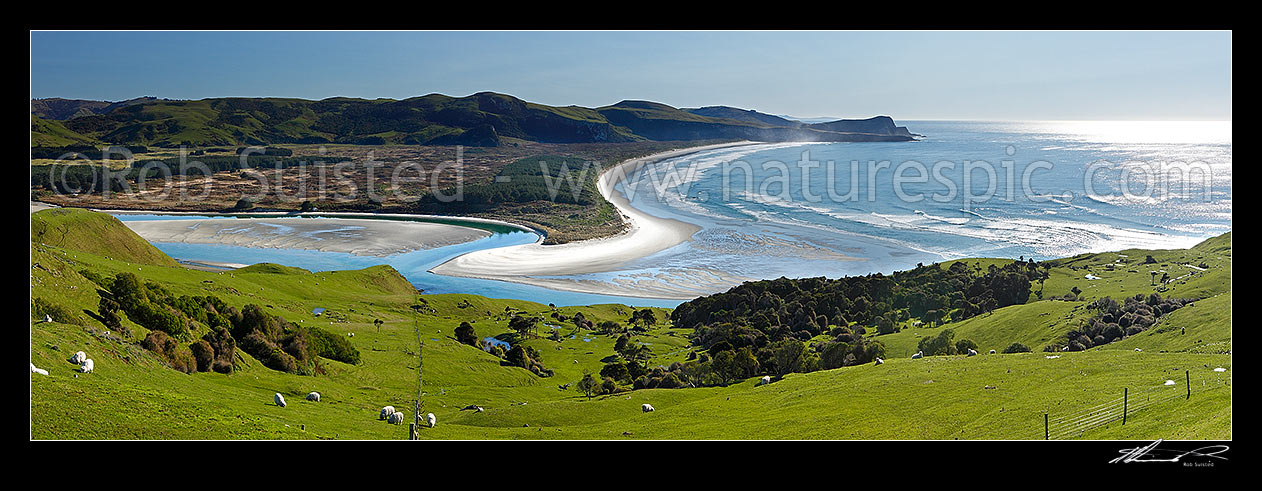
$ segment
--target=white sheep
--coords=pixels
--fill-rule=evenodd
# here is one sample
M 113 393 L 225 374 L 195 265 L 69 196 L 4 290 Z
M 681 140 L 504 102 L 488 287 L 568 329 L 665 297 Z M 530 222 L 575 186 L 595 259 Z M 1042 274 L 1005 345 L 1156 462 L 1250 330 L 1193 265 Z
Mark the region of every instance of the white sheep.
M 770 383 L 771 383 L 771 378 L 768 376 L 763 376 L 756 385 L 766 385 Z
M 48 371 L 43 369 L 38 368 L 32 363 L 30 363 L 30 369 L 32 373 L 37 373 L 45 376 L 49 375 Z
M 91 373 L 94 368 L 94 360 L 90 359 L 85 359 L 82 363 L 79 370 L 83 373 Z
M 996 350 L 992 349 L 990 351 L 989 349 L 989 354 L 996 354 Z
M 379 415 L 379 419 L 383 420 L 389 418 L 391 414 L 397 413 L 393 406 L 384 406 L 380 411 Z
M 647 413 L 648 412 L 652 412 L 654 411 L 654 407 L 652 405 L 645 403 L 646 404 L 642 404 L 642 411 Z
M 875 360 L 875 365 L 882 365 L 884 362 L 882 358 L 878 357 Z
M 286 407 L 286 403 L 284 397 L 279 393 L 275 393 L 274 398 L 274 402 L 277 406 L 282 407 Z
M 975 356 L 978 354 L 975 350 L 970 348 L 969 350 L 968 348 L 967 356 Z
M 75 364 L 82 365 L 85 359 L 87 359 L 85 351 L 77 351 L 70 359 L 70 361 Z
M 911 358 L 914 359 L 919 359 L 923 357 L 923 351 L 918 351 L 917 353 L 912 355 Z
M 314 402 L 319 402 L 320 400 L 320 394 L 317 392 L 311 392 L 306 396 L 306 400 Z
M 428 427 L 433 428 L 436 426 L 436 416 L 432 413 L 427 413 L 426 420 Z M 479 407 L 478 411 L 482 410 Z
M 394 412 L 389 415 L 388 420 L 388 424 L 401 424 L 404 419 L 404 414 L 401 412 Z

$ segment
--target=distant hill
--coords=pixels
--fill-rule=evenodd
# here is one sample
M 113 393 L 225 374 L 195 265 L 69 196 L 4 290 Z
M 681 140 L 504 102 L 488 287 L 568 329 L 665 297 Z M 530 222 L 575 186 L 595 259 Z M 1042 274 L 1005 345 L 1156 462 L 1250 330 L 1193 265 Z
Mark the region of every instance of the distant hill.
M 31 147 L 61 147 L 77 145 L 95 145 L 101 143 L 100 140 L 77 133 L 66 128 L 60 121 L 44 119 L 32 113 L 31 118 Z
M 117 108 L 135 104 L 159 100 L 155 97 L 142 97 L 116 102 L 57 98 L 31 99 L 31 113 L 45 119 L 58 120 L 67 120 L 77 117 L 108 113 Z
M 761 113 L 753 110 L 740 109 L 727 106 L 710 106 L 700 108 L 684 109 L 685 111 L 695 114 L 709 117 L 722 118 L 757 123 L 768 124 L 773 126 L 800 127 L 803 123 L 778 116 Z
M 383 99 L 331 98 L 317 101 L 281 98 L 218 98 L 184 101 L 144 98 L 116 103 L 54 99 L 32 100 L 32 115 L 59 121 L 65 131 L 53 126 L 32 129 L 34 138 L 54 140 L 59 131 L 110 144 L 155 146 L 159 147 L 315 143 L 497 146 L 503 138 L 549 143 L 624 142 L 650 140 L 749 139 L 759 141 L 908 141 L 914 139 L 889 119 L 859 124 L 842 121 L 810 126 L 757 112 L 725 107 L 715 107 L 683 110 L 659 103 L 644 101 L 625 101 L 606 107 L 552 106 L 532 103 L 507 95 L 484 91 L 463 98 L 434 94 L 401 100 Z

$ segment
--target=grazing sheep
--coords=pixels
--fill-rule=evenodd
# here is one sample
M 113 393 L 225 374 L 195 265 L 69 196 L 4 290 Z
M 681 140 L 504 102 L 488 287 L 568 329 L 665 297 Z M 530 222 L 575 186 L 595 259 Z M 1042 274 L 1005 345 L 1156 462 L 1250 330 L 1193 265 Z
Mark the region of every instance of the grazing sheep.
M 84 351 L 77 351 L 70 359 L 70 361 L 75 364 L 82 365 L 85 359 L 87 359 L 86 355 Z
M 44 318 L 44 322 L 47 323 L 53 322 L 53 320 L 47 313 Z
M 989 349 L 989 354 L 996 354 L 996 350 L 992 349 L 990 351 Z
M 875 360 L 875 365 L 882 365 L 884 362 L 882 358 L 878 357 Z
M 93 360 L 89 358 L 90 359 L 85 359 L 82 363 L 79 370 L 83 373 L 91 373 L 94 368 L 94 364 Z
M 1142 352 L 1142 349 L 1140 348 L 1135 348 L 1134 352 L 1135 351 L 1138 352 Z
M 393 414 L 397 412 L 393 406 L 384 406 L 380 411 L 379 415 L 379 419 L 382 420 L 389 418 L 391 414 Z
M 923 357 L 923 351 L 918 351 L 917 353 L 912 355 L 911 358 L 914 359 L 919 359 Z
M 1069 347 L 1067 346 L 1066 346 L 1061 349 L 1062 352 L 1066 352 L 1069 351 Z
M 1166 380 L 1164 384 L 1164 385 L 1168 386 L 1172 386 L 1177 384 L 1172 380 Z
M 317 392 L 311 392 L 306 396 L 306 400 L 314 402 L 319 402 L 320 400 L 320 394 Z
M 967 356 L 975 356 L 978 354 L 975 350 L 970 348 L 969 350 L 968 348 Z
M 771 383 L 771 378 L 768 376 L 763 376 L 756 385 L 760 386 L 761 385 L 765 385 Z
M 32 362 L 30 365 L 30 369 L 32 373 L 37 373 L 45 376 L 49 375 L 48 371 L 43 369 L 37 368 Z
M 388 417 L 388 424 L 401 424 L 404 419 L 404 414 L 401 412 L 392 412 Z
M 484 409 L 480 406 L 476 405 L 470 405 L 461 409 L 461 411 L 468 410 L 473 410 L 476 412 L 482 412 L 483 410 Z
M 274 398 L 274 402 L 277 406 L 282 407 L 286 407 L 286 403 L 284 397 L 279 393 L 275 393 Z
M 647 413 L 648 412 L 652 412 L 654 411 L 654 407 L 652 405 L 645 403 L 646 404 L 642 404 L 642 411 Z
M 436 426 L 436 416 L 432 413 L 427 413 L 426 417 L 426 421 L 428 425 L 428 427 L 433 428 Z

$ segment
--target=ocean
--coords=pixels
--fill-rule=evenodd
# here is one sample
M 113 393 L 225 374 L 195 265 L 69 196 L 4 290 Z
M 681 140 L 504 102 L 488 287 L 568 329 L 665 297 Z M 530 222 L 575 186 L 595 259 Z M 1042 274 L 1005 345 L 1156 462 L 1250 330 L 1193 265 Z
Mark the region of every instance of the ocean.
M 701 226 L 691 241 L 624 265 L 616 271 L 574 276 L 568 278 L 622 283 L 649 281 L 695 285 L 697 295 L 723 290 L 742 281 L 782 277 L 833 277 L 893 271 L 961 257 L 1044 259 L 1130 248 L 1185 248 L 1231 229 L 1231 122 L 1000 122 L 904 121 L 911 132 L 924 136 L 919 141 L 891 143 L 774 143 L 706 151 L 644 167 L 614 189 L 627 195 L 633 206 L 656 216 L 686 221 Z M 534 235 L 517 232 L 438 249 L 379 258 L 330 253 L 187 244 L 154 244 L 177 259 L 234 262 L 274 262 L 317 270 L 360 268 L 373 264 L 392 264 L 417 286 L 431 293 L 461 292 L 566 305 L 618 302 L 639 305 L 674 306 L 682 301 L 563 292 L 523 284 L 435 275 L 426 270 L 456 255 L 477 249 L 533 242 Z

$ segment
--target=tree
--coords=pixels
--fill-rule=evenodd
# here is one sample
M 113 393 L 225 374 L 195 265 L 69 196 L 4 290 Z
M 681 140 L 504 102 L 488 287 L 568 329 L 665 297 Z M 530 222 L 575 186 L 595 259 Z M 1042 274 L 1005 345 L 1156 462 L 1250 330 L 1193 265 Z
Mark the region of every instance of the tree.
M 978 345 L 970 339 L 962 339 L 955 344 L 957 354 L 958 353 L 967 353 L 971 349 L 977 352 L 978 348 Z
M 715 354 L 711 363 L 711 367 L 715 375 L 719 377 L 721 381 L 724 385 L 737 378 L 739 372 L 739 368 L 736 361 L 735 353 L 730 350 L 725 351 L 721 351 Z
M 775 343 L 772 347 L 776 374 L 778 378 L 782 378 L 786 374 L 801 370 L 804 355 L 806 351 L 806 345 L 801 341 L 794 338 L 788 338 Z
M 616 381 L 629 381 L 631 377 L 630 373 L 626 366 L 625 362 L 618 360 L 618 361 L 606 364 L 601 370 L 600 373 L 601 377 L 612 379 Z
M 523 340 L 536 328 L 536 319 L 532 318 L 523 317 L 519 315 L 515 315 L 510 321 L 508 327 L 512 330 L 517 333 L 518 337 Z
M 1002 351 L 1006 354 L 1015 353 L 1031 352 L 1030 348 L 1018 342 L 1014 342 Z
M 746 346 L 741 348 L 735 352 L 733 362 L 740 377 L 744 378 L 753 376 L 759 373 L 760 365 L 750 346 Z
M 918 349 L 923 352 L 925 356 L 942 355 L 951 355 L 956 354 L 956 347 L 953 341 L 954 333 L 952 329 L 946 329 L 934 337 L 927 336 L 921 339 L 918 344 Z
M 611 378 L 606 377 L 603 382 L 601 386 L 601 392 L 604 394 L 610 394 L 614 393 L 617 389 L 617 385 L 615 381 Z
M 585 394 L 589 399 L 595 395 L 600 388 L 601 384 L 590 372 L 586 372 L 581 380 L 577 384 L 577 388 Z
M 629 345 L 630 338 L 628 334 L 623 334 L 617 338 L 614 348 L 615 352 L 621 354 L 625 353 Z
M 631 322 L 637 324 L 650 325 L 654 325 L 658 322 L 656 315 L 652 309 L 646 308 L 634 312 L 631 318 Z
M 478 339 L 475 331 L 472 325 L 467 322 L 463 322 L 456 328 L 455 332 L 458 342 L 472 346 L 478 346 Z
M 255 205 L 253 200 L 249 198 L 243 197 L 237 201 L 234 207 L 235 210 L 248 210 L 254 208 Z

